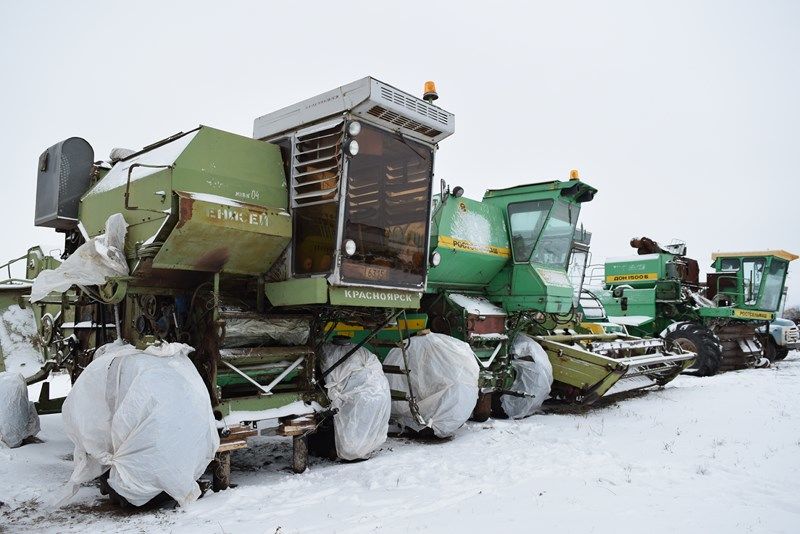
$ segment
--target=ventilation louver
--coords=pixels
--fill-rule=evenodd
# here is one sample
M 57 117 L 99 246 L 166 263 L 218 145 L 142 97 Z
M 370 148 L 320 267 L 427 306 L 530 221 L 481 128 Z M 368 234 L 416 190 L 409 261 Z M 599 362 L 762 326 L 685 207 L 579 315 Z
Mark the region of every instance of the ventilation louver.
M 424 125 L 418 122 L 388 110 L 380 106 L 373 106 L 367 113 L 371 115 L 395 125 L 409 129 L 429 137 L 435 137 L 441 134 L 442 132 Z
M 342 145 L 344 134 L 344 122 L 338 123 L 322 130 L 297 135 L 293 159 L 292 186 L 292 207 L 300 207 L 338 201 L 339 196 L 339 187 L 342 170 Z

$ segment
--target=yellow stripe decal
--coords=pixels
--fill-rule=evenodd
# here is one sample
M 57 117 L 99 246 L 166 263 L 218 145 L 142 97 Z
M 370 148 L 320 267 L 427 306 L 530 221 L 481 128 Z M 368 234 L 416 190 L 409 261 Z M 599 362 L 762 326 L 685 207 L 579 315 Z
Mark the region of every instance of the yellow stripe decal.
M 426 319 L 410 319 L 406 321 L 402 320 L 398 320 L 399 325 L 405 330 L 421 330 L 425 328 L 426 324 Z M 335 329 L 337 333 L 353 332 L 365 330 L 365 328 L 361 326 L 342 323 L 337 323 Z M 396 324 L 395 326 L 385 327 L 384 330 L 397 330 L 398 326 Z M 325 328 L 326 332 L 331 327 L 331 323 L 327 323 Z
M 606 283 L 630 282 L 631 281 L 639 281 L 658 280 L 658 273 L 638 273 L 636 274 L 631 274 L 609 275 L 606 276 Z
M 738 309 L 733 309 L 733 317 L 752 319 L 757 319 L 770 320 L 770 321 L 774 318 L 774 314 L 772 312 L 768 312 L 752 310 Z
M 510 257 L 510 248 L 500 247 L 490 245 L 479 245 L 463 239 L 456 239 L 450 236 L 439 235 L 438 240 L 438 246 L 455 250 L 493 255 L 503 257 Z

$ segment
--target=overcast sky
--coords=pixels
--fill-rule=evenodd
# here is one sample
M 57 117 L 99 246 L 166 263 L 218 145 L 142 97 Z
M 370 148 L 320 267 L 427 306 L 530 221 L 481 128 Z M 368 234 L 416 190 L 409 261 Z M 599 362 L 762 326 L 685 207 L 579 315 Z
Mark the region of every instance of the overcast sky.
M 583 179 L 600 190 L 594 201 L 584 206 L 582 221 L 593 233 L 594 260 L 631 253 L 629 238 L 643 234 L 665 243 L 675 238 L 687 241 L 689 253 L 707 267 L 712 251 L 781 248 L 800 254 L 800 181 L 800 2 L 677 2 L 403 2 L 125 2 L 3 2 L 0 8 L 0 99 L 2 106 L 0 197 L 1 255 L 22 255 L 31 243 L 59 249 L 63 242 L 53 230 L 33 228 L 37 158 L 45 148 L 69 136 L 82 136 L 94 146 L 97 159 L 105 158 L 114 146 L 137 148 L 200 123 L 251 136 L 253 118 L 369 74 L 419 96 L 424 80 L 436 80 L 440 98 L 436 104 L 456 114 L 456 134 L 440 143 L 435 176 L 466 188 L 466 196 L 479 199 L 486 188 L 568 177 L 570 168 L 579 168 Z M 790 267 L 789 303 L 800 304 L 800 260 Z

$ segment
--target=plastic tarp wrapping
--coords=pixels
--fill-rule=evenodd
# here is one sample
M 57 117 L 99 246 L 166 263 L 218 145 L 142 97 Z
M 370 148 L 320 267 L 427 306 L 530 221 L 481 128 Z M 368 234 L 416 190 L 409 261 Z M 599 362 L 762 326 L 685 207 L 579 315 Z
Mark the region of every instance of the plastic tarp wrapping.
M 413 393 L 417 400 L 420 414 L 427 424 L 421 426 L 411 413 L 409 405 L 406 401 L 393 401 L 392 406 L 393 414 L 400 424 L 416 431 L 428 427 L 432 429 L 435 435 L 442 438 L 451 436 L 467 421 L 474 409 L 478 398 L 479 366 L 475 355 L 467 343 L 444 334 L 431 333 L 424 335 L 411 337 L 408 341 L 406 353 L 411 372 L 409 376 Z M 408 392 L 407 375 L 389 375 L 389 382 L 392 390 Z M 405 370 L 402 350 L 394 347 L 383 362 L 387 365 L 396 365 Z
M 33 402 L 28 401 L 28 392 L 24 377 L 20 373 L 10 372 L 1 372 L 0 377 L 0 443 L 12 448 L 20 446 L 24 439 L 36 435 L 40 429 L 40 421 Z
M 44 298 L 51 292 L 64 292 L 74 285 L 85 286 L 102 285 L 111 277 L 128 275 L 129 271 L 124 252 L 124 246 L 127 224 L 121 214 L 117 213 L 108 218 L 105 225 L 105 233 L 90 239 L 82 245 L 55 269 L 42 271 L 34 280 L 31 290 L 31 302 L 36 302 Z
M 310 323 L 308 319 L 302 318 L 280 317 L 267 317 L 263 318 L 249 317 L 233 317 L 226 318 L 225 335 L 223 346 L 229 348 L 263 345 L 285 345 L 289 346 L 306 344 L 310 333 Z
M 334 429 L 337 455 L 344 460 L 365 459 L 386 441 L 388 432 L 388 423 L 391 413 L 391 395 L 388 382 L 383 372 L 381 363 L 373 353 L 362 347 L 357 350 L 327 376 L 325 384 L 332 407 L 338 410 L 334 417 Z M 355 346 L 351 344 L 341 345 L 327 343 L 323 347 L 323 368 L 327 370 Z
M 512 345 L 512 352 L 514 359 L 511 363 L 516 372 L 516 377 L 511 389 L 531 396 L 520 397 L 511 395 L 502 395 L 500 400 L 502 408 L 510 418 L 517 419 L 529 416 L 540 410 L 543 403 L 549 396 L 553 380 L 553 370 L 546 351 L 533 339 L 523 334 L 518 334 L 515 338 Z
M 108 484 L 120 495 L 133 505 L 142 505 L 164 491 L 183 506 L 199 497 L 200 491 L 197 481 L 212 460 L 219 446 L 219 439 L 207 391 L 201 378 L 188 356 L 194 350 L 186 344 L 172 343 L 149 347 L 144 352 L 124 343 L 118 342 L 99 348 L 94 359 L 79 376 L 63 406 L 65 431 L 74 444 L 74 468 L 63 503 L 74 495 L 80 485 L 96 478 L 110 469 Z

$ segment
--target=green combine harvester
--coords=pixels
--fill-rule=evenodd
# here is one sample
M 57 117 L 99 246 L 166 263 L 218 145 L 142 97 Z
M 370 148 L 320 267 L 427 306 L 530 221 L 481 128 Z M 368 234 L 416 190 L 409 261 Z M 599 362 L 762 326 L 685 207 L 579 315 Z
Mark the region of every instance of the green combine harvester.
M 191 356 L 206 385 L 221 434 L 214 484 L 216 488 L 228 487 L 231 450 L 248 446 L 246 438 L 256 434 L 255 421 L 278 417 L 277 434 L 294 438 L 293 470 L 305 470 L 308 437 L 331 413 L 323 384 L 325 375 L 355 352 L 351 350 L 327 370 L 320 369 L 321 346 L 331 335 L 329 324 L 347 324 L 362 330 L 367 338 L 401 320 L 404 311 L 419 309 L 428 272 L 433 165 L 438 143 L 454 133 L 454 116 L 431 103 L 437 97 L 431 83 L 426 85 L 425 101 L 372 78 L 365 78 L 254 120 L 254 139 L 203 126 L 160 140 L 137 151 L 114 149 L 108 162 L 95 162 L 93 148 L 82 138 L 70 138 L 44 151 L 39 161 L 35 225 L 53 228 L 65 235 L 64 259 L 93 237 L 103 234 L 110 217 L 120 213 L 128 225 L 123 248 L 130 275 L 110 277 L 101 284 L 75 286 L 30 305 L 30 281 L 44 269 L 53 269 L 59 262 L 34 249 L 24 258 L 30 265 L 25 279 L 11 280 L 0 288 L 3 305 L 32 306 L 45 365 L 28 383 L 44 380 L 52 371 L 67 370 L 75 380 L 101 345 L 120 339 L 141 348 L 160 342 L 185 342 L 196 349 Z M 42 396 L 39 411 L 58 410 L 59 401 Z M 396 396 L 417 413 L 412 392 Z
M 425 324 L 432 331 L 450 335 L 468 342 L 481 363 L 480 387 L 482 392 L 473 418 L 483 420 L 497 410 L 501 395 L 525 396 L 529 392 L 512 389 L 515 377 L 510 346 L 517 334 L 531 335 L 545 349 L 553 368 L 554 381 L 551 395 L 557 398 L 589 404 L 606 395 L 668 383 L 693 361 L 694 354 L 656 339 L 640 339 L 621 333 L 591 333 L 582 329 L 574 300 L 574 287 L 566 273 L 578 231 L 576 227 L 581 205 L 592 200 L 597 190 L 578 179 L 575 171 L 569 181 L 553 181 L 487 191 L 481 202 L 464 197 L 462 188 L 447 190 L 435 198 L 430 248 L 431 258 L 427 289 L 421 300 L 417 328 Z M 383 337 L 395 340 L 397 333 L 383 332 Z
M 0 328 L 5 328 L 2 315 L 6 311 L 13 306 L 19 306 L 25 309 L 28 305 L 26 296 L 30 291 L 34 279 L 43 270 L 56 268 L 60 263 L 56 258 L 44 254 L 40 246 L 36 246 L 29 249 L 26 255 L 11 260 L 0 266 L 0 272 L 6 271 L 6 278 L 0 280 Z M 28 383 L 34 383 L 49 375 L 50 368 L 42 367 L 35 376 L 28 379 Z M 5 371 L 5 357 L 1 343 L 0 346 L 0 372 Z M 47 399 L 48 390 L 45 386 L 43 393 Z M 43 404 L 42 408 L 46 413 L 49 409 Z M 31 339 L 35 344 L 39 339 Z M 14 276 L 17 271 L 21 276 Z M 58 311 L 54 309 L 49 311 Z M 56 407 L 60 406 L 59 402 Z
M 624 324 L 629 331 L 638 336 L 668 340 L 699 356 L 691 368 L 697 375 L 708 376 L 726 370 L 768 365 L 763 357 L 761 336 L 756 329 L 772 322 L 779 308 L 789 264 L 799 256 L 780 250 L 751 252 L 717 253 L 712 255 L 714 272 L 708 274 L 705 284 L 700 282 L 698 262 L 686 256 L 686 244 L 678 243 L 663 247 L 651 239 L 641 238 L 631 240 L 631 246 L 637 249 L 638 255 L 607 260 L 605 264 L 605 285 L 603 290 L 593 292 L 603 304 L 611 321 Z

